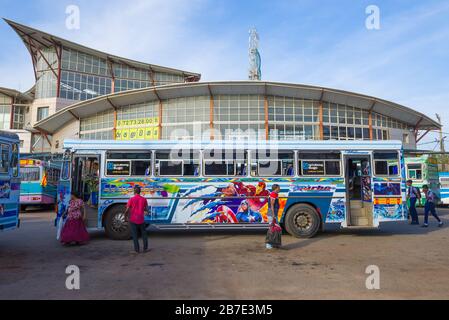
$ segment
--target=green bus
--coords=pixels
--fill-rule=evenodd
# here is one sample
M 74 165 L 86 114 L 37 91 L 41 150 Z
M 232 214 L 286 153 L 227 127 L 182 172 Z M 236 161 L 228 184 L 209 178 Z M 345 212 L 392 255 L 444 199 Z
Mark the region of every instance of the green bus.
M 406 176 L 407 180 L 413 180 L 413 185 L 418 188 L 422 191 L 423 185 L 428 185 L 429 189 L 433 191 L 440 201 L 441 198 L 440 193 L 439 170 L 438 169 L 438 159 L 436 155 L 429 153 L 415 153 L 407 154 L 406 152 L 405 158 Z M 423 194 L 422 195 L 421 201 L 418 205 L 425 205 L 425 198 Z

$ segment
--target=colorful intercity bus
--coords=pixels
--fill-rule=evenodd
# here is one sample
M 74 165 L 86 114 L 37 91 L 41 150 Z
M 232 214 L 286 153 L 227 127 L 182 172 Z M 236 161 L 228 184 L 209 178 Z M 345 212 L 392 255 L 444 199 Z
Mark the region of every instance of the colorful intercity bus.
M 423 185 L 427 185 L 436 195 L 439 200 L 440 198 L 440 180 L 438 166 L 438 160 L 437 156 L 431 153 L 413 153 L 411 154 L 406 154 L 405 158 L 406 174 L 406 179 L 409 179 L 413 181 L 413 185 L 421 190 Z M 425 198 L 426 197 L 422 196 L 420 205 L 425 205 Z
M 175 141 L 112 141 L 66 140 L 64 144 L 65 152 L 58 192 L 58 220 L 66 209 L 72 191 L 81 196 L 89 203 L 86 207 L 88 227 L 103 228 L 111 239 L 129 239 L 130 229 L 124 215 L 125 206 L 135 186 L 141 186 L 142 194 L 148 199 L 149 213 L 144 221 L 148 224 L 161 229 L 184 229 L 267 228 L 269 224 L 268 199 L 272 186 L 277 183 L 280 187 L 278 220 L 288 233 L 297 237 L 313 237 L 327 223 L 335 223 L 344 228 L 356 227 L 377 228 L 383 222 L 403 221 L 407 219 L 407 211 L 405 203 L 405 171 L 401 142 L 395 141 L 291 141 L 217 141 L 207 142 Z
M 440 196 L 441 204 L 444 205 L 449 205 L 449 172 L 439 172 L 440 192 Z
M 20 225 L 19 214 L 19 198 L 20 188 L 19 165 L 19 138 L 16 134 L 0 131 L 0 231 L 13 229 L 18 227 Z
M 35 159 L 20 159 L 20 175 L 21 179 L 20 198 L 20 204 L 22 208 L 29 206 L 35 206 L 54 205 L 56 201 L 57 182 L 59 181 L 61 161 L 46 161 Z

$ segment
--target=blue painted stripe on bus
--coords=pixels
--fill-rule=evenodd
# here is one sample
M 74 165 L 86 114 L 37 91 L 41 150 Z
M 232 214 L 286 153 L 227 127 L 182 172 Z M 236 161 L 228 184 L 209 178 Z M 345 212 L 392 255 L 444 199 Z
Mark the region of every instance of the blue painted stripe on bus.
M 15 229 L 17 227 L 18 221 L 15 221 L 17 222 L 6 224 L 4 225 L 0 224 L 0 231 L 4 231 L 12 229 Z
M 13 217 L 4 218 L 0 218 L 0 224 L 3 224 L 12 222 L 17 221 L 18 217 L 16 216 L 11 216 Z

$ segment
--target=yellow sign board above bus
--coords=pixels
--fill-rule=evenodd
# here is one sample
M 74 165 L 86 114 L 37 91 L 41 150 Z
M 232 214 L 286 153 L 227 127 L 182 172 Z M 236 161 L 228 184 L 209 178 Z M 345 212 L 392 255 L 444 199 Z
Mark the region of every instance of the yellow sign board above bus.
M 126 128 L 141 127 L 156 126 L 157 128 L 159 121 L 159 117 L 150 117 L 148 118 L 140 118 L 128 120 L 117 120 L 117 128 Z
M 141 128 L 121 129 L 117 129 L 116 132 L 116 140 L 158 140 L 159 138 L 159 128 L 157 127 L 149 127 L 145 128 Z
M 26 159 L 21 159 L 20 162 L 20 166 L 27 166 L 40 165 L 41 163 L 41 161 L 37 160 L 38 161 L 34 160 Z
M 117 120 L 117 127 L 115 137 L 116 140 L 159 140 L 159 126 L 158 128 L 159 121 L 159 117 L 151 117 L 147 118 L 141 118 L 129 120 Z

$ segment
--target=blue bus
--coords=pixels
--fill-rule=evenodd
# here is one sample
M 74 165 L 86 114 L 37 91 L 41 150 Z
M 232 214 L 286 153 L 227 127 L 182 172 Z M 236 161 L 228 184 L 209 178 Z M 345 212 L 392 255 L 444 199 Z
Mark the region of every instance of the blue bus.
M 19 200 L 20 188 L 19 165 L 19 137 L 15 134 L 3 131 L 0 131 L 0 231 L 13 229 L 18 227 L 20 225 L 19 214 Z
M 113 141 L 65 140 L 64 145 L 65 151 L 58 191 L 58 219 L 66 209 L 72 191 L 80 195 L 89 203 L 86 207 L 88 227 L 103 229 L 111 239 L 130 239 L 130 229 L 124 215 L 126 203 L 133 194 L 133 186 L 140 186 L 150 208 L 146 223 L 161 229 L 184 229 L 267 228 L 269 224 L 268 197 L 273 183 L 281 186 L 278 220 L 286 231 L 296 237 L 312 237 L 320 231 L 326 223 L 338 224 L 345 228 L 357 227 L 378 228 L 382 222 L 407 221 L 404 157 L 401 141 L 212 141 L 207 142 L 185 141 Z
M 61 161 L 46 161 L 35 159 L 20 159 L 20 166 L 21 187 L 20 194 L 20 204 L 22 208 L 32 205 L 34 206 L 51 205 L 56 204 L 56 200 L 57 182 L 59 181 Z

